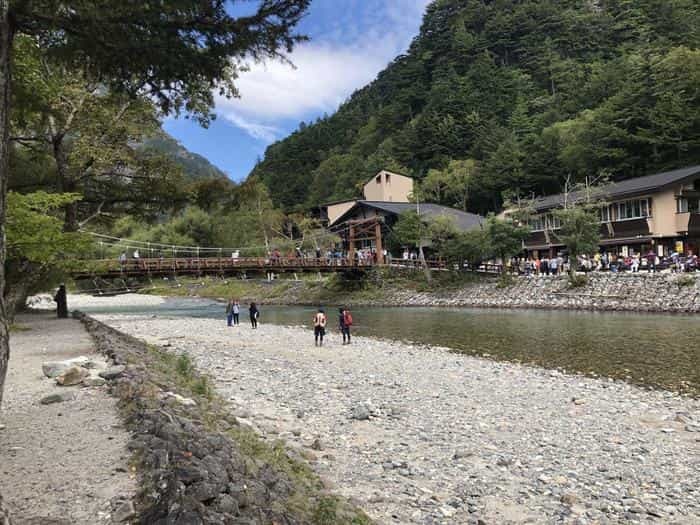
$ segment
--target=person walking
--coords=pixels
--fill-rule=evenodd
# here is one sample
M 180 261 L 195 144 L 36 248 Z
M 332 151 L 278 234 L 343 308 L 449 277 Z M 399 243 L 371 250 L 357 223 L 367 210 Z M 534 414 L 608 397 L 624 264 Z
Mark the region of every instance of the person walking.
M 343 344 L 350 344 L 351 341 L 350 328 L 353 322 L 351 312 L 345 307 L 339 309 L 339 326 L 343 339 Z
M 322 346 L 325 333 L 325 327 L 327 322 L 327 318 L 323 309 L 320 307 L 314 317 L 313 324 L 314 322 L 314 330 L 315 346 Z
M 254 302 L 250 302 L 249 312 L 252 329 L 257 329 L 258 325 L 259 314 L 259 310 Z
M 240 304 L 238 300 L 237 299 L 233 301 L 232 309 L 233 325 L 237 326 L 241 323 L 239 323 L 240 311 Z
M 228 301 L 226 308 L 227 320 L 227 326 L 231 327 L 232 326 L 233 318 L 233 308 L 234 302 L 232 298 Z

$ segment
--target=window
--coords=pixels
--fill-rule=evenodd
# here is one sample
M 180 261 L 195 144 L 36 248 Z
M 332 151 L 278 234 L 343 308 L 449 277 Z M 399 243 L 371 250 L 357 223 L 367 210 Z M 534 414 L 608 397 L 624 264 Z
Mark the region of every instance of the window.
M 377 184 L 381 184 L 381 175 L 377 176 L 375 180 Z
M 649 209 L 649 199 L 636 199 L 634 200 L 625 201 L 617 203 L 618 211 L 618 220 L 623 220 L 639 218 L 645 218 L 650 216 Z
M 553 215 L 549 215 L 547 218 L 548 228 L 551 230 L 561 229 L 561 220 L 557 217 Z
M 686 213 L 688 212 L 693 213 L 700 213 L 700 198 L 694 197 L 696 198 L 690 197 L 692 198 L 681 198 L 677 199 L 677 213 Z
M 543 231 L 545 228 L 545 223 L 544 216 L 536 216 L 530 218 L 528 222 L 529 227 L 531 231 Z
M 386 183 L 389 184 L 390 182 L 390 174 L 387 173 L 386 176 Z
M 604 223 L 606 222 L 610 222 L 611 220 L 611 210 L 609 206 L 605 206 L 605 207 L 600 208 L 599 213 L 600 211 L 600 221 Z

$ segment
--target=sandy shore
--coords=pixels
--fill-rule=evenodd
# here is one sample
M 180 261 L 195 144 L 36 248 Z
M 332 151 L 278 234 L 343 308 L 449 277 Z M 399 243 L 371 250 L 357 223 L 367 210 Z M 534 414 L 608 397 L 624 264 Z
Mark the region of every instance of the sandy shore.
M 663 391 L 647 391 L 625 383 L 567 375 L 558 372 L 454 354 L 445 350 L 357 337 L 349 347 L 340 345 L 335 333 L 323 349 L 315 348 L 310 330 L 263 324 L 256 332 L 246 324 L 232 329 L 215 320 L 104 315 L 96 317 L 130 334 L 192 356 L 200 368 L 212 375 L 220 391 L 231 401 L 237 416 L 271 439 L 282 438 L 314 455 L 313 467 L 345 496 L 354 497 L 378 523 L 510 523 L 625 523 L 644 522 L 697 524 L 700 520 L 700 402 Z

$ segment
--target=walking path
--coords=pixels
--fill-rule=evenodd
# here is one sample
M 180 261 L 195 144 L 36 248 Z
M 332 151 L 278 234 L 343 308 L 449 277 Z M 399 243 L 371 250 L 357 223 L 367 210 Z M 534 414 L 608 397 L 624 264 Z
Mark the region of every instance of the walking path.
M 95 353 L 92 341 L 79 322 L 71 319 L 56 320 L 55 314 L 42 314 L 19 315 L 16 320 L 21 330 L 13 333 L 11 339 L 11 356 L 0 418 L 0 489 L 10 509 L 14 524 L 96 524 L 109 522 L 114 516 L 113 509 L 123 508 L 121 501 L 129 501 L 136 488 L 136 481 L 129 472 L 127 444 L 128 436 L 117 415 L 115 401 L 103 387 L 60 387 L 42 374 L 42 363 L 84 356 L 99 363 L 105 360 Z M 45 405 L 40 403 L 41 399 L 52 394 L 65 394 L 66 401 Z
M 442 349 L 355 337 L 351 346 L 341 346 L 335 333 L 324 348 L 314 348 L 312 330 L 263 325 L 255 332 L 245 324 L 229 329 L 222 320 L 104 315 L 96 317 L 123 331 L 178 352 L 187 352 L 214 378 L 220 391 L 233 403 L 238 417 L 272 439 L 279 438 L 305 449 L 316 470 L 344 495 L 355 498 L 378 523 L 444 524 L 479 523 L 629 523 L 700 524 L 700 402 L 667 392 L 648 391 L 620 382 L 567 375 L 553 371 L 458 355 Z

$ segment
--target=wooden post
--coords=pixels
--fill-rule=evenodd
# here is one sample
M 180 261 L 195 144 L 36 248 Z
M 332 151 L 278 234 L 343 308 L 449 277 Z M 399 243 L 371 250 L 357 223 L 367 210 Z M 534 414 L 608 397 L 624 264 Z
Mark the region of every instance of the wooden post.
M 349 224 L 349 245 L 348 256 L 349 260 L 348 262 L 349 266 L 354 266 L 355 256 L 355 230 L 354 226 L 351 221 Z
M 375 223 L 375 247 L 377 259 L 377 265 L 383 265 L 384 263 L 383 251 L 382 234 L 381 227 L 381 223 L 378 219 Z

